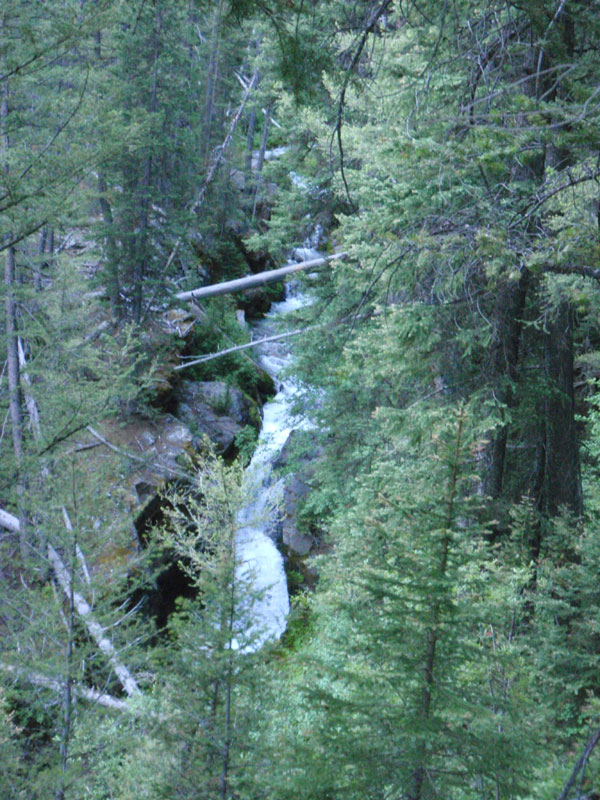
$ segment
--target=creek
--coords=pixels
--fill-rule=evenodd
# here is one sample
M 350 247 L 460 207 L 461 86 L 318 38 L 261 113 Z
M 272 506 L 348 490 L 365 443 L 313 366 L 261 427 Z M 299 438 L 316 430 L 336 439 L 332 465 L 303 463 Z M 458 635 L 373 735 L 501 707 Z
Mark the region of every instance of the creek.
M 263 407 L 263 422 L 257 447 L 244 476 L 244 493 L 249 502 L 238 514 L 239 528 L 236 535 L 237 574 L 240 581 L 247 582 L 250 592 L 246 610 L 251 623 L 248 633 L 253 641 L 252 649 L 256 649 L 266 642 L 278 639 L 284 633 L 289 609 L 289 596 L 283 558 L 271 535 L 282 491 L 282 481 L 273 477 L 273 464 L 281 452 L 292 430 L 309 427 L 308 420 L 294 413 L 293 408 L 299 396 L 299 385 L 286 375 L 292 358 L 284 341 L 263 343 L 257 348 L 260 365 L 275 379 L 278 394 Z M 279 320 L 286 314 L 309 304 L 310 300 L 291 283 L 286 285 L 285 301 L 274 303 L 265 318 L 253 326 L 253 336 L 259 339 L 279 332 Z

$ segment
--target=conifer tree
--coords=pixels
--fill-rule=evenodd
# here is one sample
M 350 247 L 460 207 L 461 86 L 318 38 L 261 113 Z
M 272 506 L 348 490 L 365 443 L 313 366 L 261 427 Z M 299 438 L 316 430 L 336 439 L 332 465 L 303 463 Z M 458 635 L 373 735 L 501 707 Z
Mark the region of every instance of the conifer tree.
M 437 411 L 421 414 L 417 423 L 423 436 L 415 446 L 390 436 L 387 451 L 356 484 L 351 507 L 336 519 L 336 554 L 324 569 L 325 588 L 316 601 L 316 633 L 308 650 L 311 681 L 306 690 L 306 716 L 292 745 L 302 756 L 286 787 L 277 787 L 281 797 L 402 798 L 409 800 L 443 796 L 466 798 L 527 796 L 527 772 L 534 758 L 527 728 L 519 722 L 527 705 L 523 684 L 516 683 L 520 655 L 510 640 L 514 614 L 520 614 L 519 586 L 524 575 L 496 566 L 476 524 L 481 512 L 472 453 L 478 442 L 466 409 L 460 407 L 448 421 Z
M 265 654 L 257 651 L 262 638 L 251 611 L 253 589 L 241 576 L 235 553 L 235 538 L 241 500 L 240 465 L 227 466 L 211 452 L 197 463 L 197 481 L 193 492 L 171 491 L 166 498 L 168 512 L 160 538 L 188 575 L 198 597 L 182 602 L 169 627 L 169 638 L 155 650 L 152 660 L 157 680 L 153 695 L 143 700 L 144 720 L 136 746 L 128 738 L 117 745 L 114 759 L 120 762 L 112 776 L 104 777 L 96 785 L 99 798 L 109 789 L 115 797 L 141 796 L 158 797 L 230 798 L 244 796 L 253 783 L 253 777 L 244 770 L 248 752 L 252 747 L 252 734 L 259 710 L 261 664 Z M 98 732 L 99 743 L 107 736 L 107 729 Z

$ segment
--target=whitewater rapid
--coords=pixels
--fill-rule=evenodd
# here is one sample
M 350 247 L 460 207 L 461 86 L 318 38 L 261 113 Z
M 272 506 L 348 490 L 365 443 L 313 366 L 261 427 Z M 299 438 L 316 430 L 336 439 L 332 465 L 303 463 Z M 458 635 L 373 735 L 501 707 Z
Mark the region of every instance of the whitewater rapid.
M 285 630 L 290 607 L 287 582 L 282 555 L 270 535 L 277 512 L 282 490 L 281 482 L 272 478 L 273 463 L 280 453 L 292 430 L 307 426 L 307 421 L 293 413 L 293 406 L 298 398 L 299 386 L 284 374 L 291 358 L 283 342 L 271 342 L 258 347 L 259 363 L 274 379 L 278 390 L 276 396 L 263 407 L 263 422 L 257 448 L 244 476 L 244 492 L 249 502 L 239 513 L 235 543 L 238 581 L 249 588 L 245 617 L 250 621 L 244 636 L 247 649 L 255 650 L 267 642 L 277 640 Z M 276 332 L 274 322 L 285 314 L 307 305 L 309 300 L 286 285 L 286 300 L 272 305 L 264 320 L 256 325 L 253 332 L 254 338 L 262 338 Z

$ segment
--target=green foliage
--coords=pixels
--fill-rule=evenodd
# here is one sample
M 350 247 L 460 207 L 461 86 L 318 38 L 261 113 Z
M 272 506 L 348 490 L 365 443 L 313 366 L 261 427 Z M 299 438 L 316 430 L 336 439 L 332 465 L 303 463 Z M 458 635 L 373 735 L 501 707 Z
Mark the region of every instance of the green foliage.
M 235 435 L 235 444 L 239 458 L 244 466 L 248 465 L 256 448 L 258 440 L 258 433 L 256 429 L 253 425 L 246 425 Z
M 465 411 L 457 411 L 457 419 L 444 422 L 438 413 L 426 416 L 430 436 L 417 448 L 403 447 L 402 457 L 378 459 L 354 486 L 352 505 L 335 519 L 336 551 L 322 563 L 322 586 L 315 601 L 317 620 L 307 654 L 313 679 L 305 700 L 311 733 L 293 742 L 303 756 L 303 771 L 278 796 L 364 797 L 388 793 L 398 797 L 414 797 L 421 770 L 427 775 L 419 796 L 479 797 L 493 791 L 504 797 L 526 796 L 526 773 L 531 764 L 531 731 L 518 723 L 528 699 L 526 684 L 519 685 L 520 653 L 510 641 L 511 620 L 520 607 L 520 576 L 498 566 L 477 530 L 479 500 L 465 492 L 473 482 L 472 435 Z M 331 765 L 326 774 L 318 768 L 323 751 Z
M 269 375 L 259 367 L 247 352 L 242 351 L 228 354 L 216 359 L 190 367 L 186 372 L 189 379 L 201 381 L 224 380 L 240 389 L 251 397 L 259 401 L 263 400 L 274 394 L 274 385 Z M 187 349 L 195 355 L 211 354 L 249 341 L 249 332 L 240 326 L 235 315 L 235 306 L 230 297 L 212 299 L 206 305 L 207 315 L 195 326 L 193 335 L 190 339 Z
M 258 635 L 251 608 L 252 588 L 237 572 L 234 541 L 237 526 L 236 515 L 241 505 L 240 468 L 238 464 L 227 467 L 214 455 L 209 454 L 199 467 L 195 496 L 176 492 L 169 496 L 170 509 L 161 539 L 171 548 L 198 591 L 198 600 L 182 604 L 171 625 L 173 644 L 169 649 L 169 672 L 160 693 L 160 709 L 169 721 L 160 727 L 170 755 L 164 770 L 169 791 L 182 791 L 186 786 L 200 791 L 203 797 L 229 797 L 235 794 L 235 788 L 243 779 L 245 753 L 251 746 L 247 732 L 257 708 L 252 701 L 261 656 L 255 652 Z
M 600 338 L 598 326 L 597 92 L 599 17 L 597 0 L 514 2 L 389 4 L 367 34 L 374 9 L 369 3 L 228 2 L 204 4 L 6 0 L 0 11 L 0 74 L 6 105 L 1 118 L 0 248 L 17 242 L 17 320 L 42 421 L 41 439 L 24 427 L 24 457 L 12 458 L 4 438 L 0 476 L 3 502 L 26 518 L 31 539 L 2 538 L 2 664 L 10 661 L 9 688 L 0 697 L 1 792 L 8 797 L 221 797 L 309 800 L 556 797 L 598 711 L 598 402 L 595 396 Z M 173 287 L 232 277 L 247 269 L 239 246 L 252 216 L 257 237 L 243 243 L 282 258 L 320 225 L 349 255 L 313 280 L 315 302 L 301 319 L 324 323 L 301 338 L 296 365 L 324 447 L 300 521 L 323 530 L 329 551 L 319 558 L 320 583 L 311 598 L 299 595 L 285 640 L 269 662 L 245 648 L 254 635 L 236 568 L 233 542 L 240 497 L 239 465 L 227 469 L 210 454 L 200 466 L 195 494 L 173 490 L 164 538 L 197 589 L 198 599 L 181 605 L 165 641 L 153 641 L 142 658 L 131 643 L 150 634 L 124 623 L 109 630 L 129 663 L 150 668 L 132 714 L 112 716 L 79 700 L 73 706 L 67 760 L 63 692 L 70 679 L 119 692 L 113 672 L 80 623 L 69 625 L 68 604 L 48 579 L 47 544 L 64 555 L 77 588 L 94 597 L 94 613 L 109 627 L 125 592 L 126 573 L 112 550 L 129 546 L 123 495 L 127 469 L 116 459 L 85 464 L 74 436 L 104 415 L 128 412 L 145 383 L 147 341 L 127 326 L 89 337 L 104 318 L 88 296 L 90 279 L 108 292 L 113 318 L 142 322 L 153 314 Z M 239 130 L 199 209 L 193 205 L 241 96 L 234 72 L 248 76 L 257 67 L 262 81 L 250 104 L 259 123 Z M 71 253 L 47 258 L 32 237 L 41 227 L 83 224 L 90 208 L 97 217 L 97 240 L 78 269 Z M 190 350 L 198 356 L 246 341 L 228 298 L 209 302 Z M 235 353 L 187 373 L 197 380 L 225 379 L 258 399 L 273 389 L 248 354 Z M 274 115 L 269 142 L 289 146 L 260 176 L 242 168 L 260 133 L 262 106 Z M 578 508 L 579 438 L 585 439 L 585 517 Z M 235 443 L 246 461 L 255 445 L 255 430 L 246 426 Z M 63 504 L 77 515 L 76 537 L 67 534 L 61 516 Z M 78 564 L 75 541 L 93 566 L 90 585 Z M 253 214 L 256 183 L 263 185 L 260 213 Z M 8 393 L 1 390 L 0 413 L 8 411 Z

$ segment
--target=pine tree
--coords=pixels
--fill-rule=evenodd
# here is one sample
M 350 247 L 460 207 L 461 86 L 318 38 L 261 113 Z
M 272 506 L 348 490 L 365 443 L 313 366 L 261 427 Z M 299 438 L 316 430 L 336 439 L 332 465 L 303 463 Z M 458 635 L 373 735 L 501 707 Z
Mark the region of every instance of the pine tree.
M 476 432 L 471 426 L 468 409 L 458 408 L 449 420 L 438 410 L 419 414 L 415 421 L 423 435 L 416 445 L 390 435 L 386 451 L 354 485 L 351 505 L 335 519 L 335 552 L 321 570 L 325 585 L 317 594 L 315 628 L 302 681 L 310 677 L 291 747 L 298 762 L 295 769 L 288 764 L 283 784 L 276 787 L 277 797 L 404 798 L 408 800 L 444 796 L 461 798 L 526 796 L 528 771 L 535 760 L 524 708 L 528 706 L 520 669 L 520 652 L 512 641 L 513 616 L 521 613 L 520 585 L 526 574 L 497 565 L 476 522 L 481 515 L 481 499 L 476 493 Z
M 153 695 L 145 700 L 146 727 L 141 731 L 137 746 L 121 752 L 122 767 L 103 786 L 109 785 L 114 796 L 165 797 L 229 798 L 241 796 L 253 779 L 245 770 L 246 754 L 252 747 L 251 735 L 258 713 L 259 681 L 264 653 L 256 651 L 262 636 L 252 617 L 251 600 L 254 591 L 241 576 L 235 553 L 235 536 L 241 499 L 239 465 L 226 466 L 213 454 L 208 453 L 197 466 L 197 483 L 192 492 L 172 491 L 165 500 L 168 510 L 160 538 L 188 575 L 197 593 L 196 599 L 182 602 L 169 627 L 169 639 L 153 653 L 156 683 Z

